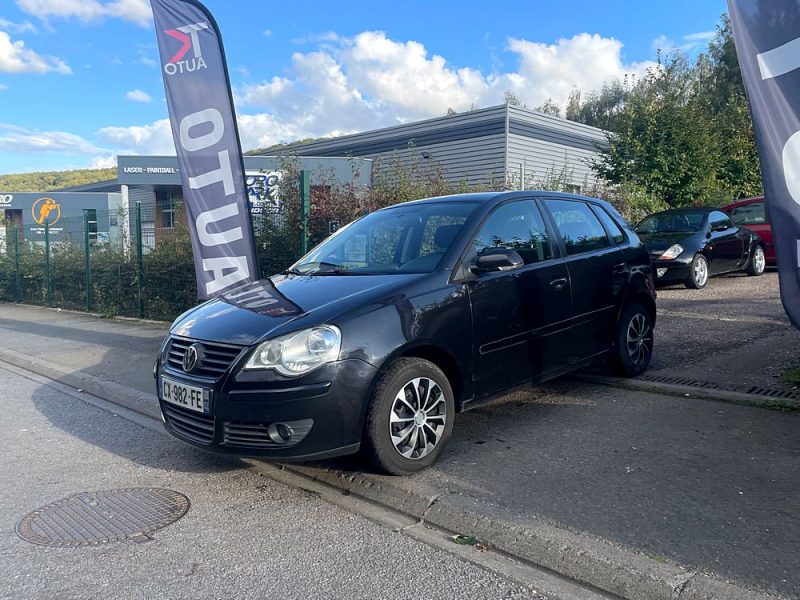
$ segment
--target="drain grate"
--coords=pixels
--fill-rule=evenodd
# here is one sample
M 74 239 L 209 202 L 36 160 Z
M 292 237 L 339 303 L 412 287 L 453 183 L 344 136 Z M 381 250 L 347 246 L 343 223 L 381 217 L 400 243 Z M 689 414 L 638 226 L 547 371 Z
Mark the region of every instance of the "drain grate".
M 763 396 L 779 399 L 796 400 L 800 400 L 800 391 L 760 387 L 760 386 L 728 384 L 723 384 L 698 380 L 684 377 L 653 375 L 640 375 L 637 379 L 651 382 L 678 385 L 700 388 L 711 389 Z
M 73 547 L 95 545 L 124 540 L 145 541 L 150 533 L 170 525 L 185 515 L 189 509 L 189 499 L 184 495 L 173 490 L 154 488 L 133 488 L 120 490 L 78 493 L 38 509 L 28 514 L 17 524 L 16 531 L 19 537 L 34 544 L 62 547 Z

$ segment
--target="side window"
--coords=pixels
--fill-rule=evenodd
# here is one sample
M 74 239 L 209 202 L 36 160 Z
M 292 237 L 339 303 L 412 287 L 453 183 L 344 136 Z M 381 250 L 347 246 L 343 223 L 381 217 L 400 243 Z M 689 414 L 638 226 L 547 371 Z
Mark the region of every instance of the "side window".
M 720 226 L 726 226 L 730 228 L 734 227 L 733 223 L 729 217 L 724 213 L 717 211 L 715 211 L 710 214 L 709 218 L 710 226 L 712 230 Z
M 602 222 L 615 244 L 619 244 L 625 241 L 625 235 L 617 224 L 603 208 L 599 206 L 591 206 L 594 212 Z
M 545 204 L 555 220 L 559 233 L 563 240 L 568 256 L 601 249 L 610 246 L 608 237 L 602 225 L 588 205 L 581 201 L 563 200 L 545 200 Z
M 767 223 L 765 210 L 765 206 L 763 202 L 755 202 L 740 206 L 733 209 L 730 214 L 732 221 L 737 224 L 744 225 L 754 225 Z
M 534 201 L 530 200 L 523 200 L 506 204 L 496 209 L 489 217 L 474 240 L 475 248 L 478 254 L 488 249 L 495 248 L 503 248 L 512 249 L 519 253 L 526 265 L 542 261 L 552 257 L 547 230 L 541 215 Z

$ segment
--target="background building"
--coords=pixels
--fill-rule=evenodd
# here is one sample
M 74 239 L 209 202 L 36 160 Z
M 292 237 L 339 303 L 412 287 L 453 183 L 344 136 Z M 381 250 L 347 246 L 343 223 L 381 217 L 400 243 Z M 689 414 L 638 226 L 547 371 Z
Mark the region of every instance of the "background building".
M 426 169 L 441 168 L 447 182 L 502 187 L 529 188 L 542 187 L 554 174 L 565 180 L 570 191 L 579 191 L 596 180 L 590 165 L 598 156 L 598 150 L 607 146 L 605 131 L 575 122 L 515 106 L 502 105 L 392 127 L 308 143 L 287 145 L 282 151 L 300 156 L 350 156 L 385 161 L 397 160 L 406 166 L 413 160 Z

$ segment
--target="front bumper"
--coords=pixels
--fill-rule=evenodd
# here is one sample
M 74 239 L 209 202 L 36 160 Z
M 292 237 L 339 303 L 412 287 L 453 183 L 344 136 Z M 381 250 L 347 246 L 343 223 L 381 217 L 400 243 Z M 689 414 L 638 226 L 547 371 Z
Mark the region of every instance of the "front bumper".
M 216 381 L 190 377 L 159 361 L 156 373 L 156 384 L 163 421 L 168 432 L 185 442 L 209 451 L 240 456 L 251 456 L 284 461 L 306 461 L 353 453 L 359 449 L 371 384 L 377 371 L 374 367 L 360 360 L 348 359 L 327 364 L 306 375 L 296 378 L 284 378 L 268 370 L 240 371 L 235 364 L 226 375 Z M 209 413 L 203 414 L 167 402 L 162 399 L 160 380 L 162 375 L 187 385 L 203 387 L 212 391 Z M 285 424 L 297 436 L 282 444 L 275 435 L 276 427 Z
M 671 285 L 685 282 L 689 276 L 691 265 L 691 259 L 686 261 L 679 258 L 672 260 L 652 260 L 653 278 L 656 286 Z

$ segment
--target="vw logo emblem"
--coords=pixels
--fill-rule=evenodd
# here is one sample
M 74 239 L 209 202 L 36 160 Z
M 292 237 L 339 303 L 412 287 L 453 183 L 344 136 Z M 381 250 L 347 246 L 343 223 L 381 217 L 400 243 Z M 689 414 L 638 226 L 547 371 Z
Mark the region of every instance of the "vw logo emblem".
M 193 344 L 187 348 L 183 357 L 182 364 L 184 371 L 190 372 L 194 369 L 197 364 L 199 356 L 197 344 Z

